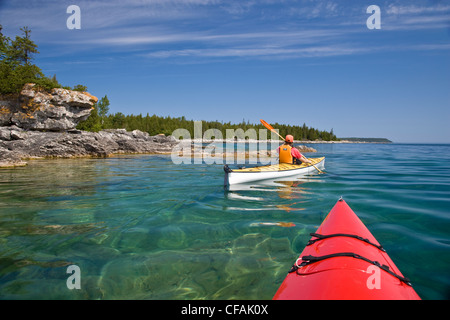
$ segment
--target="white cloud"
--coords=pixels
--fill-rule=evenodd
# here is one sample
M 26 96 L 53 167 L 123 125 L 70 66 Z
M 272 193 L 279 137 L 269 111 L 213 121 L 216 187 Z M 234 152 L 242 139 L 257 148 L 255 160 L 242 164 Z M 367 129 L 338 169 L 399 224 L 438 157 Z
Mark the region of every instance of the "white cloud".
M 391 14 L 398 14 L 407 15 L 414 14 L 435 13 L 450 12 L 450 5 L 444 5 L 430 6 L 424 7 L 426 6 L 408 5 L 401 5 L 389 4 L 386 10 L 386 13 Z
M 33 30 L 32 36 L 38 43 L 56 45 L 53 54 L 72 52 L 110 52 L 114 50 L 125 52 L 147 51 L 146 57 L 157 58 L 184 57 L 223 58 L 256 57 L 273 58 L 320 57 L 368 53 L 383 49 L 388 51 L 402 46 L 368 43 L 370 31 L 365 28 L 366 14 L 363 5 L 344 6 L 341 2 L 329 1 L 221 0 L 163 0 L 97 1 L 77 0 L 82 12 L 82 31 L 68 32 L 65 22 L 68 16 L 65 10 L 65 4 L 58 1 L 50 1 L 40 6 L 35 2 L 28 6 L 21 2 L 15 2 L 0 13 L 0 21 L 16 35 L 20 26 L 27 25 Z M 429 6 L 389 4 L 382 7 L 382 32 L 402 32 L 406 31 L 445 28 L 450 19 L 450 5 Z M 418 46 L 424 43 L 424 38 L 420 38 Z M 427 50 L 433 50 L 431 43 Z
M 196 32 L 180 32 L 177 30 L 173 33 L 168 30 L 153 30 L 152 34 L 146 35 L 138 30 L 125 30 L 123 35 L 106 36 L 99 39 L 80 39 L 79 43 L 101 44 L 126 46 L 124 45 L 141 45 L 161 43 L 170 43 L 195 42 L 207 45 L 209 44 L 226 46 L 230 45 L 243 44 L 250 46 L 259 44 L 282 46 L 289 46 L 303 44 L 315 43 L 333 39 L 338 36 L 342 35 L 343 31 L 336 30 L 316 29 L 318 30 L 278 31 L 247 32 L 223 34 L 206 31 Z
M 225 48 L 203 49 L 166 50 L 161 51 L 151 52 L 145 55 L 146 57 L 157 58 L 191 57 L 216 58 L 222 58 L 227 57 L 231 58 L 236 57 L 270 57 L 270 56 L 281 59 L 291 58 L 312 57 L 327 57 L 332 56 L 347 55 L 365 51 L 368 49 L 355 48 L 340 46 L 310 46 L 312 47 L 300 48 L 295 48 L 291 49 L 287 48 Z
M 431 16 L 423 15 L 418 16 L 414 15 L 409 16 L 395 17 L 386 17 L 382 19 L 382 29 L 390 31 L 408 31 L 432 29 L 445 29 L 450 27 L 450 15 L 435 15 Z
M 414 30 L 437 29 L 444 29 L 450 27 L 450 5 L 444 5 L 440 4 L 436 5 L 422 6 L 415 4 L 402 5 L 394 4 L 389 4 L 386 10 L 386 14 L 382 19 L 385 21 L 384 26 L 386 30 L 394 30 L 398 31 L 407 30 L 413 31 Z

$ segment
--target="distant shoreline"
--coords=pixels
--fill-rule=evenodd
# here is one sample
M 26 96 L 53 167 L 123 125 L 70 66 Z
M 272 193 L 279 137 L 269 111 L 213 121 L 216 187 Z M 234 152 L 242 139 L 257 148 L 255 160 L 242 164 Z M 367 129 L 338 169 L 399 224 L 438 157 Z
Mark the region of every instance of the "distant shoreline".
M 278 143 L 276 142 L 282 143 L 281 139 L 275 140 L 264 140 L 246 139 L 248 140 L 240 139 L 235 140 L 231 139 L 214 139 L 210 140 L 206 139 L 184 139 L 176 141 L 179 142 L 185 141 L 193 143 L 212 143 L 216 142 L 229 143 Z M 342 140 L 338 141 L 316 141 L 298 140 L 294 140 L 294 144 L 389 144 L 393 141 L 387 142 L 381 142 L 359 141 Z

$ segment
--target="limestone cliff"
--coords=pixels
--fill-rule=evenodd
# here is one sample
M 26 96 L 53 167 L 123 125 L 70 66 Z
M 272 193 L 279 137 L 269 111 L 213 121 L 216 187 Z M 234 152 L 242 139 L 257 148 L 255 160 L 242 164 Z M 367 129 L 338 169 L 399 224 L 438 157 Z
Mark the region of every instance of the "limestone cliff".
M 24 84 L 23 88 L 19 95 L 0 96 L 0 126 L 9 126 L 14 125 L 22 129 L 29 130 L 52 131 L 64 131 L 74 129 L 79 122 L 87 119 L 98 99 L 88 93 L 75 91 L 59 88 L 55 88 L 49 91 L 42 90 L 32 83 Z
M 81 131 L 75 129 L 78 123 L 86 119 L 90 115 L 97 98 L 85 92 L 80 92 L 57 88 L 47 91 L 39 90 L 35 84 L 26 84 L 18 95 L 0 96 L 0 167 L 9 167 L 25 165 L 24 159 L 61 157 L 62 158 L 94 156 L 95 157 L 103 157 L 119 153 L 169 153 L 175 143 L 175 139 L 171 136 L 167 137 L 163 135 L 151 136 L 147 133 L 136 130 L 128 133 L 125 129 L 105 130 L 97 133 Z

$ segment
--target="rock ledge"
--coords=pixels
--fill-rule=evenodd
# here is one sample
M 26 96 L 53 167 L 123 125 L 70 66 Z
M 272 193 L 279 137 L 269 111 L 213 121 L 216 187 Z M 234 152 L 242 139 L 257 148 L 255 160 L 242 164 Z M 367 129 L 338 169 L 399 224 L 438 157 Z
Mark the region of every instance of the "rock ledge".
M 136 130 L 128 132 L 124 129 L 106 130 L 98 132 L 90 132 L 75 130 L 63 132 L 50 132 L 26 131 L 16 126 L 0 127 L 0 167 L 9 167 L 22 166 L 27 164 L 22 160 L 41 158 L 63 158 L 86 157 L 107 157 L 114 154 L 137 153 L 157 154 L 170 153 L 173 147 L 178 142 L 171 136 L 167 137 L 163 135 L 151 136 L 147 133 Z

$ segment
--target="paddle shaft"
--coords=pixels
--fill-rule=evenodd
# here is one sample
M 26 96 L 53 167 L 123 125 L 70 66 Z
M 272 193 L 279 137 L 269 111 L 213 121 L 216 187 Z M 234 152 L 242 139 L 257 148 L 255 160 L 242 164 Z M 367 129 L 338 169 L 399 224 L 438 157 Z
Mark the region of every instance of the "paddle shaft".
M 285 141 L 285 137 L 284 139 L 276 130 L 272 128 L 274 130 L 270 130 L 275 133 L 279 136 L 281 140 Z

